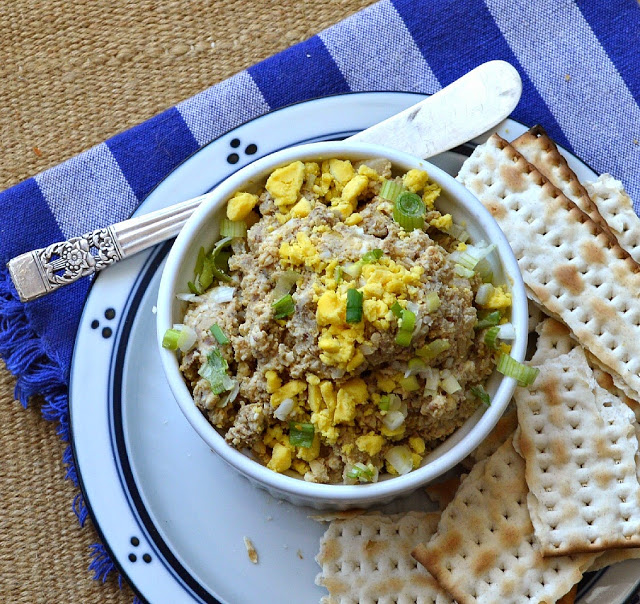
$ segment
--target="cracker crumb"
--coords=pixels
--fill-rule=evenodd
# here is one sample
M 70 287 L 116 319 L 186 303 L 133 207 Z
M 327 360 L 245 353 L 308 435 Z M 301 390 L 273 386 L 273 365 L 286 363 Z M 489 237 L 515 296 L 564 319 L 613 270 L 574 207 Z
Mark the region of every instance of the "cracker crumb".
M 640 141 L 636 138 L 633 139 L 633 144 L 635 145 L 639 145 L 640 143 Z
M 304 557 L 302 552 L 299 548 L 296 553 L 298 557 L 302 560 L 304 559 Z
M 244 542 L 250 561 L 254 564 L 258 564 L 258 555 L 256 550 L 252 542 L 249 538 L 245 536 L 244 538 Z
M 37 157 L 42 157 L 42 151 L 36 146 L 34 146 L 33 149 L 33 151 Z
M 571 76 L 568 74 L 566 74 L 564 80 L 565 78 L 565 81 L 569 82 L 571 80 Z

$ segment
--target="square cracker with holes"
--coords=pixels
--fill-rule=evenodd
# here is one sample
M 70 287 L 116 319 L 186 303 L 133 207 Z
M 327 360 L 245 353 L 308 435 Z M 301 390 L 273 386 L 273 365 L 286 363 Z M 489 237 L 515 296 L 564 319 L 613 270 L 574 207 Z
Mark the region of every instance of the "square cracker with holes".
M 569 591 L 581 578 L 584 571 L 595 560 L 596 554 L 582 554 L 574 556 L 543 557 L 533 531 L 526 500 L 528 490 L 525 478 L 525 463 L 513 446 L 511 437 L 491 457 L 476 464 L 460 487 L 454 499 L 442 514 L 437 531 L 431 540 L 416 547 L 412 554 L 460 604 L 500 603 L 555 602 Z
M 316 578 L 316 583 L 327 588 L 330 594 L 320 601 L 325 604 L 453 604 L 452 599 L 436 582 L 431 575 L 410 556 L 411 549 L 422 541 L 428 540 L 435 531 L 440 513 L 409 512 L 405 514 L 387 515 L 377 513 L 361 515 L 350 519 L 333 521 L 321 539 L 319 552 L 316 559 L 322 570 Z
M 567 354 L 551 355 L 538 365 L 541 373 L 530 389 L 518 389 L 515 394 L 519 424 L 515 442 L 526 463 L 526 479 L 530 492 L 526 500 L 543 556 L 554 556 L 636 546 L 640 545 L 640 494 L 635 457 L 639 447 L 634 428 L 635 418 L 632 411 L 617 398 L 598 386 L 581 347 L 577 347 Z
M 519 264 L 525 283 L 535 299 L 553 316 L 560 318 L 570 329 L 574 337 L 606 367 L 611 370 L 634 392 L 640 392 L 640 298 L 636 294 L 640 289 L 640 268 L 619 246 L 612 244 L 606 233 L 546 179 L 503 139 L 494 134 L 487 142 L 479 146 L 464 164 L 457 178 L 488 208 L 508 237 Z

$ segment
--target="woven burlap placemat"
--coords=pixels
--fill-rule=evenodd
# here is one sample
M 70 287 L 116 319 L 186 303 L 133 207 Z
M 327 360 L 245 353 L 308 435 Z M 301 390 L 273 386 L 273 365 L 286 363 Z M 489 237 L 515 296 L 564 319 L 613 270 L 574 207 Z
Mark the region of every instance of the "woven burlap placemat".
M 304 39 L 373 2 L 369 0 L 224 0 L 213 1 L 179 0 L 88 2 L 81 0 L 1 0 L 0 11 L 0 191 L 58 163 L 269 56 Z M 105 586 L 93 580 L 88 568 L 90 545 L 98 540 L 93 526 L 80 527 L 70 505 L 77 491 L 65 477 L 62 456 L 65 446 L 55 433 L 55 426 L 41 418 L 37 400 L 25 411 L 13 396 L 14 380 L 0 362 L 0 603 L 39 603 L 80 602 L 131 603 L 134 594 L 126 585 L 120 590 L 115 575 L 107 579 Z

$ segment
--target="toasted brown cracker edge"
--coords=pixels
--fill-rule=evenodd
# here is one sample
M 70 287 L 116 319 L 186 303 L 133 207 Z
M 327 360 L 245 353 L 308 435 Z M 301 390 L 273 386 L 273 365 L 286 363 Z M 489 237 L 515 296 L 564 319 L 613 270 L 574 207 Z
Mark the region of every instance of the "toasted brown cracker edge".
M 612 244 L 617 245 L 618 241 L 585 188 L 558 149 L 555 143 L 547 134 L 544 128 L 540 125 L 536 125 L 514 140 L 510 144 L 554 186 L 560 190 L 597 224 L 608 236 Z

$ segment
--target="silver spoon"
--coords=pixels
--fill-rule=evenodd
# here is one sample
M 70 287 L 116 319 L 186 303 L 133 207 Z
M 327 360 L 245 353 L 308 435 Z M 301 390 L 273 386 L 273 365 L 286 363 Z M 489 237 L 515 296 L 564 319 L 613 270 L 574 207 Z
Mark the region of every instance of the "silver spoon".
M 518 103 L 522 89 L 521 79 L 515 68 L 508 63 L 496 60 L 484 63 L 425 100 L 349 138 L 348 140 L 380 144 L 425 159 L 458 146 L 489 130 L 509 115 Z M 31 301 L 72 282 L 95 273 L 120 260 L 177 235 L 192 213 L 211 193 L 207 194 L 137 217 L 120 222 L 68 240 L 22 254 L 10 260 L 7 265 L 13 282 L 22 302 Z

